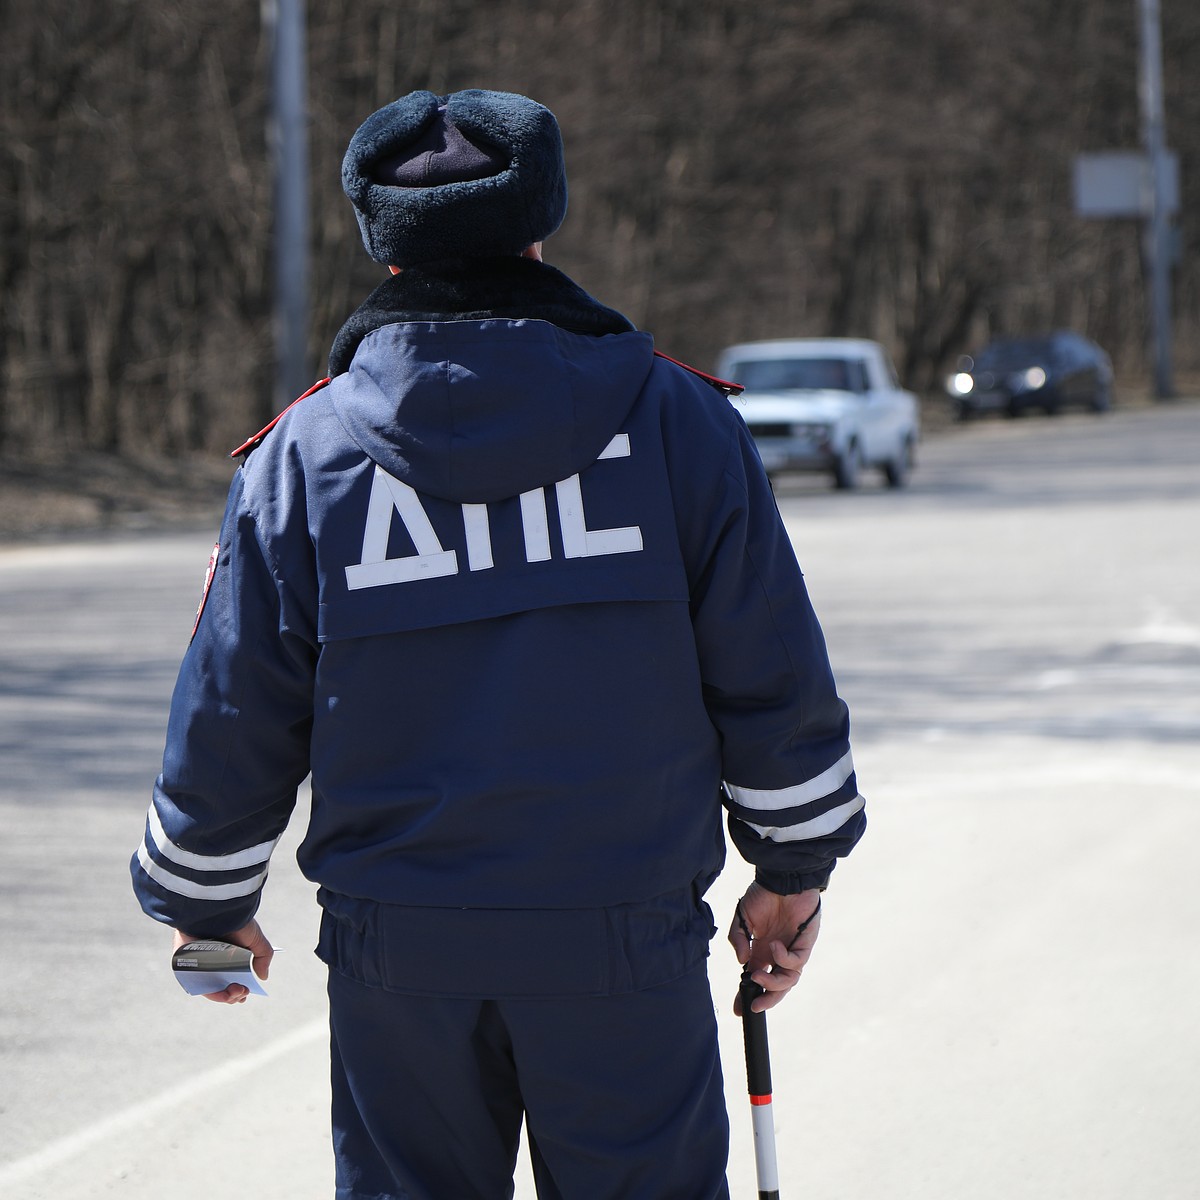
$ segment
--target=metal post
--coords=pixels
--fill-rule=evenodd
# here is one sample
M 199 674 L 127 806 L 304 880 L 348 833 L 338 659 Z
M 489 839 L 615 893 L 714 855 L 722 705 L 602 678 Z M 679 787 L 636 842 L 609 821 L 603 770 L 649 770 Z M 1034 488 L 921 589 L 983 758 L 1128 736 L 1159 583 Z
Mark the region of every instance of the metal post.
M 1144 233 L 1144 245 L 1150 279 L 1150 303 L 1154 358 L 1155 394 L 1160 400 L 1173 396 L 1171 340 L 1171 233 L 1167 202 L 1167 160 L 1162 72 L 1161 14 L 1159 0 L 1139 0 L 1141 47 L 1140 92 L 1143 140 L 1149 166 L 1151 195 Z
M 306 98 L 306 29 L 304 0 L 262 0 L 262 22 L 271 52 L 271 115 L 268 130 L 268 143 L 273 164 L 274 190 L 274 291 L 276 360 L 275 397 L 277 411 L 295 399 L 311 385 L 313 377 L 308 361 L 309 275 L 309 176 Z

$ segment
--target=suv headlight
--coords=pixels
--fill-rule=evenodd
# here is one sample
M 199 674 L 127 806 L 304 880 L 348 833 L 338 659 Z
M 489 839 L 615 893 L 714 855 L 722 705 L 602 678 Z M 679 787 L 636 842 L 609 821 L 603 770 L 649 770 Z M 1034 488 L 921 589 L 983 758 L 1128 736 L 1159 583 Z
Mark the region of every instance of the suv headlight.
M 974 388 L 974 379 L 969 373 L 959 372 L 949 377 L 946 382 L 946 389 L 952 394 L 962 396 L 969 394 Z
M 1036 391 L 1045 385 L 1047 378 L 1046 370 L 1039 366 L 1035 366 L 1016 373 L 1010 377 L 1010 387 L 1018 391 Z

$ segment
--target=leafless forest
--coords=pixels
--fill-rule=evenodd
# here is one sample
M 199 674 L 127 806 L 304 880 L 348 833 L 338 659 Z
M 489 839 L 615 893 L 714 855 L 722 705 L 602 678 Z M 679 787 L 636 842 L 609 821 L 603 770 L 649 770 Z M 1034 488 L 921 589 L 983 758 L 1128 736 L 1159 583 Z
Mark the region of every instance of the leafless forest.
M 556 111 L 567 143 L 571 209 L 546 258 L 655 336 L 663 351 L 708 367 L 724 342 L 751 337 L 826 334 L 874 335 L 890 346 L 909 386 L 930 391 L 955 357 L 992 333 L 1069 325 L 1099 340 L 1115 358 L 1119 385 L 1145 390 L 1149 373 L 1139 224 L 1074 215 L 1071 166 L 1077 152 L 1139 147 L 1136 0 L 458 0 L 314 0 L 308 5 L 313 289 L 310 350 L 315 379 L 338 326 L 383 275 L 365 256 L 338 174 L 348 136 L 370 111 L 410 89 L 482 86 L 526 92 Z M 266 139 L 269 51 L 254 0 L 0 0 L 0 273 L 4 302 L 0 357 L 0 453 L 32 459 L 70 449 L 179 456 L 230 448 L 271 414 L 271 181 Z M 1176 369 L 1182 378 L 1200 368 L 1200 226 L 1186 200 L 1200 189 L 1200 6 L 1193 0 L 1162 0 L 1168 142 L 1180 156 L 1184 199 L 1174 297 Z

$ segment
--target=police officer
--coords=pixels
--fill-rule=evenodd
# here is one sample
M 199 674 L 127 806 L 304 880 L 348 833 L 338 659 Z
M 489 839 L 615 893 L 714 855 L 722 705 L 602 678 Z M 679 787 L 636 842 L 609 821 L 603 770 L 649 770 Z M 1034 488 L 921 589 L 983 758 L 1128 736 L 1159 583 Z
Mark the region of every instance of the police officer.
M 323 906 L 318 954 L 328 966 L 338 1200 L 473 1200 L 509 1195 L 522 1121 L 541 1198 L 724 1198 L 728 1130 L 706 960 L 714 925 L 703 896 L 725 861 L 723 823 L 756 877 L 731 919 L 729 941 L 765 991 L 754 1007 L 771 1008 L 795 983 L 817 938 L 819 892 L 865 828 L 847 731 L 818 622 L 753 445 L 721 382 L 657 354 L 651 338 L 542 260 L 542 242 L 560 226 L 568 202 L 560 132 L 552 113 L 524 96 L 471 89 L 443 97 L 416 91 L 372 114 L 351 139 L 341 173 L 369 254 L 392 272 L 339 331 L 327 378 L 245 446 L 172 704 L 163 766 L 131 873 L 143 909 L 185 939 L 219 938 L 249 947 L 264 978 L 273 951 L 254 918 L 273 849 L 311 772 L 313 811 L 297 858 Z M 247 993 L 236 983 L 209 998 L 235 1004 Z

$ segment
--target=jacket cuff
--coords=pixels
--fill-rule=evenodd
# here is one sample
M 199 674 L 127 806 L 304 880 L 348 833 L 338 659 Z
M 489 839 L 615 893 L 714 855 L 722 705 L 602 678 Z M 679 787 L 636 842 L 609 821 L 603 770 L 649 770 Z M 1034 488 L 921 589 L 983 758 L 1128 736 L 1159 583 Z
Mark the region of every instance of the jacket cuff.
M 768 890 L 780 895 L 790 895 L 813 889 L 825 891 L 833 868 L 831 865 L 821 870 L 806 872 L 788 872 L 757 868 L 755 872 L 755 881 Z

